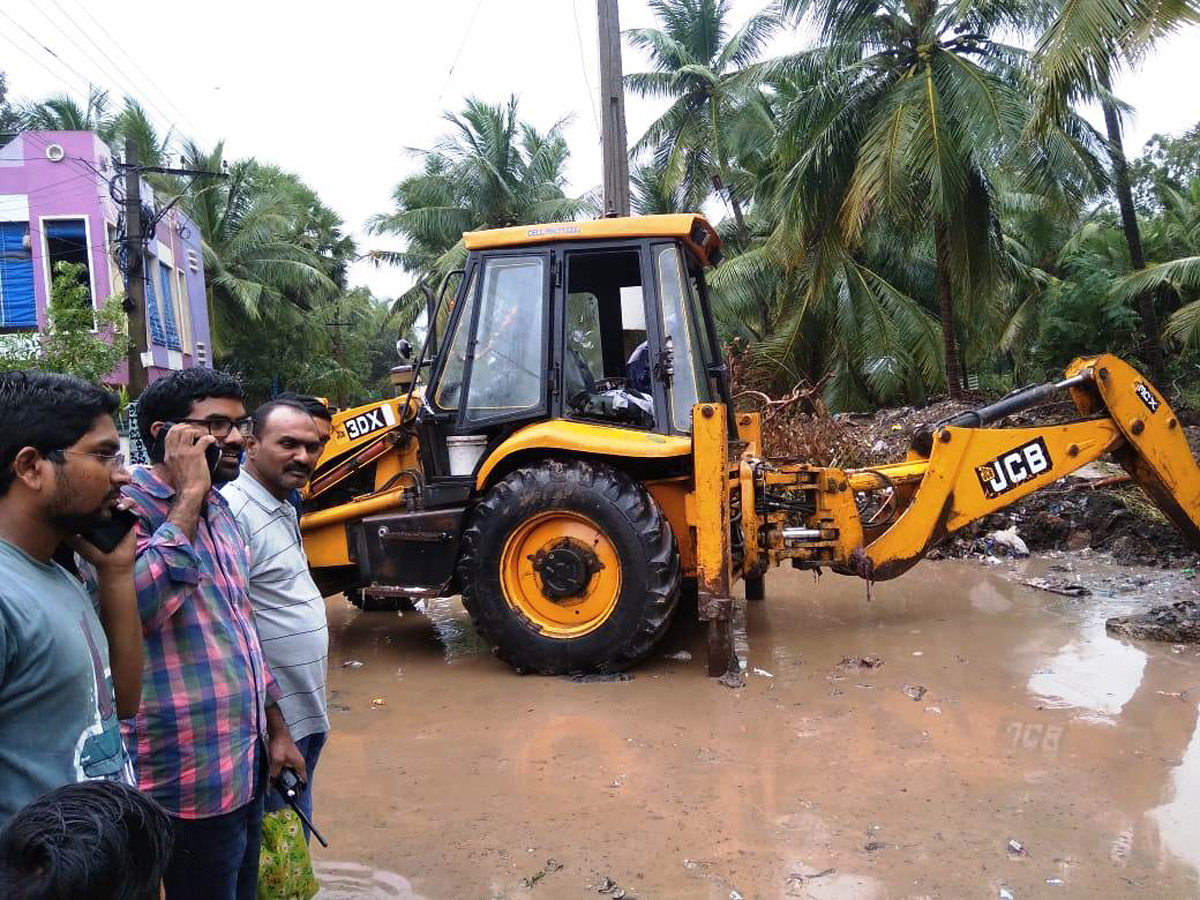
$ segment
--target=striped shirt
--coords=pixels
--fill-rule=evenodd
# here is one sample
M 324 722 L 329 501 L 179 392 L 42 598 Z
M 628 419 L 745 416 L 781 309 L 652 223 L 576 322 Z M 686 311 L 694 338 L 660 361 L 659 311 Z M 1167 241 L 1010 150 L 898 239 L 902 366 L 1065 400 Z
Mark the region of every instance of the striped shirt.
M 136 717 L 122 723 L 140 789 L 178 818 L 207 818 L 232 812 L 253 800 L 259 753 L 265 754 L 267 696 L 278 696 L 265 666 L 247 590 L 250 559 L 247 546 L 225 500 L 215 489 L 209 492 L 193 540 L 167 519 L 173 503 L 175 490 L 148 467 L 135 467 L 125 492 L 138 516 L 135 585 L 144 635 L 145 663 L 141 706 Z
M 244 467 L 238 478 L 221 489 L 251 551 L 249 593 L 265 658 L 280 692 L 279 706 L 294 741 L 329 729 L 326 705 L 326 677 L 329 640 L 324 600 L 311 575 L 303 548 L 295 510 L 288 500 L 278 500 Z

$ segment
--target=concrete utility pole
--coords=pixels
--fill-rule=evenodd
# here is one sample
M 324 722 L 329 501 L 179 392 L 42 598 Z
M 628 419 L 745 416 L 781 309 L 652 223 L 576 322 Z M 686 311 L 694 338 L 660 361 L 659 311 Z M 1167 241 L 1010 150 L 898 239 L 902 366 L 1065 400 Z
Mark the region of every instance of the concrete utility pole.
M 138 166 L 138 150 L 135 141 L 127 137 L 125 145 L 125 210 L 127 247 L 126 260 L 126 279 L 128 323 L 130 346 L 128 353 L 128 391 L 131 399 L 136 399 L 147 385 L 147 374 L 141 356 L 147 350 L 146 300 L 144 241 L 142 230 L 140 184 L 141 170 Z
M 604 215 L 628 216 L 630 211 L 629 173 L 618 4 L 618 0 L 597 0 L 598 20 L 603 161 Z

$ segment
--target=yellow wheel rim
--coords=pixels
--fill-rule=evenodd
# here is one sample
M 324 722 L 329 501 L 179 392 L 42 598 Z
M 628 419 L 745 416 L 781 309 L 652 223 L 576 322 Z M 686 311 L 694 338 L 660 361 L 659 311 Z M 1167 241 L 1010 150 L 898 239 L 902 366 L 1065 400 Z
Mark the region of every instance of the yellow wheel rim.
M 606 534 L 589 518 L 574 512 L 554 510 L 536 515 L 520 525 L 506 542 L 501 559 L 501 585 L 508 604 L 543 634 L 558 638 L 580 637 L 600 627 L 610 617 L 618 602 L 621 586 L 621 571 L 616 549 Z

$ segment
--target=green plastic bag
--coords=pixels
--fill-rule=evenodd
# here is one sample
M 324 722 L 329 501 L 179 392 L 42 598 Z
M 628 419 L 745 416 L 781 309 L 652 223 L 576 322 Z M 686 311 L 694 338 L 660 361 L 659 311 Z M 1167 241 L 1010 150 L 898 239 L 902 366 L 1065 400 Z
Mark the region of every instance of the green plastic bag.
M 258 888 L 258 900 L 311 900 L 319 890 L 299 817 L 291 808 L 265 814 L 263 819 Z

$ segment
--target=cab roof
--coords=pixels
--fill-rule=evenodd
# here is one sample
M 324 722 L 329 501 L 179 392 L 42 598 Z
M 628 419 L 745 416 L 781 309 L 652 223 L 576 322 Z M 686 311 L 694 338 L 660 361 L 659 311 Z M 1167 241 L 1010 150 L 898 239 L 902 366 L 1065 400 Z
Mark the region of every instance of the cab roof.
M 462 235 L 466 248 L 472 251 L 520 247 L 560 241 L 614 240 L 644 238 L 681 238 L 704 265 L 715 265 L 720 259 L 720 240 L 714 228 L 702 215 L 682 214 L 618 217 L 569 222 L 547 223 L 468 232 Z

